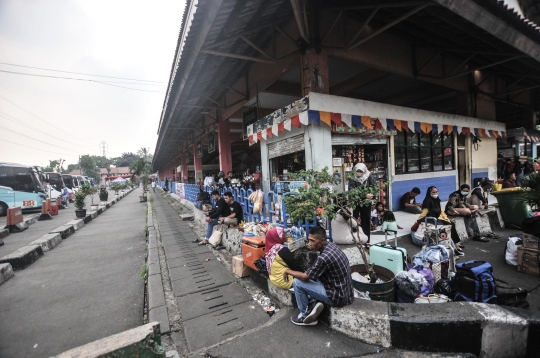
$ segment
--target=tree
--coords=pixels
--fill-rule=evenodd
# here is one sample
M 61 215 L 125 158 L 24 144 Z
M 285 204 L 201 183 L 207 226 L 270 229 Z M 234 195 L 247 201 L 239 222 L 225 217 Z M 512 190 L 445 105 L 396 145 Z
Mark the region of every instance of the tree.
M 114 158 L 114 164 L 118 167 L 129 167 L 136 162 L 139 157 L 138 155 L 131 152 L 124 152 L 120 157 Z
M 88 155 L 84 155 L 80 157 L 80 166 L 82 170 L 82 173 L 87 176 L 93 178 L 98 178 L 99 176 L 98 170 L 96 165 L 96 161 L 94 157 L 95 156 Z
M 63 173 L 64 174 L 68 174 L 74 170 L 79 169 L 79 165 L 78 163 L 76 164 L 69 164 L 67 168 Z
M 49 164 L 47 167 L 43 167 L 42 170 L 44 172 L 55 172 L 62 173 L 65 171 L 63 167 L 63 162 L 65 161 L 61 159 L 59 160 L 49 160 Z

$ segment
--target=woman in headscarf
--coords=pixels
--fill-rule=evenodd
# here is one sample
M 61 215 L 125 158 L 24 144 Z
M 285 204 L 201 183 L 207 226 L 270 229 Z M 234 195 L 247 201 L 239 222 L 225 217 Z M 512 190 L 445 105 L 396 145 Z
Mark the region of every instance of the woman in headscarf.
M 467 197 L 470 191 L 470 186 L 467 184 L 461 184 L 460 189 L 451 194 L 446 205 L 445 209 L 446 215 L 459 216 L 465 216 L 478 215 L 478 205 L 472 205 L 467 202 Z
M 349 180 L 348 187 L 349 190 L 357 187 L 364 186 L 371 186 L 376 185 L 376 179 L 369 174 L 371 174 L 365 164 L 361 163 L 357 163 L 353 168 L 353 172 L 355 175 L 354 179 Z M 360 218 L 360 224 L 364 233 L 366 234 L 367 238 L 367 243 L 371 242 L 370 241 L 371 223 L 371 205 L 362 207 L 358 207 L 354 209 L 353 214 L 355 218 Z M 373 194 L 367 194 L 366 199 L 373 200 Z
M 284 281 L 284 274 L 285 270 L 290 269 L 303 272 L 304 271 L 297 262 L 289 249 L 283 245 L 285 238 L 284 228 L 277 227 L 269 230 L 266 234 L 266 240 L 265 247 L 266 253 L 265 257 L 268 274 L 271 282 L 277 287 L 283 289 L 291 289 L 294 277 L 290 276 L 288 281 Z

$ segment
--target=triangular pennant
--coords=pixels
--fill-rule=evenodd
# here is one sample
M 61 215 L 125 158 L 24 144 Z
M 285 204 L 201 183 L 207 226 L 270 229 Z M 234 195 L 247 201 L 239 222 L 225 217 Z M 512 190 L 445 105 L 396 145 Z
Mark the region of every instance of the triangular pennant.
M 299 115 L 295 115 L 291 117 L 291 124 L 296 127 L 299 128 L 301 128 L 300 119 L 299 120 Z
M 360 116 L 352 115 L 351 117 L 352 121 L 352 125 L 353 125 L 359 128 L 363 128 L 363 127 Z
M 278 125 L 278 131 L 282 134 L 284 134 L 285 133 L 284 122 L 279 122 Z
M 349 127 L 353 126 L 352 125 L 351 119 L 351 115 L 349 114 L 341 114 L 341 117 L 342 123 L 346 124 Z
M 272 127 L 268 127 L 266 130 L 266 135 L 268 138 L 272 138 L 273 134 L 272 133 Z
M 374 122 L 374 127 L 373 125 L 374 130 L 382 130 L 383 128 L 382 124 L 381 123 L 378 118 L 376 118 L 371 120 L 375 121 Z
M 458 135 L 460 133 L 462 133 L 462 126 L 455 126 L 457 127 L 457 131 Z
M 262 137 L 262 132 L 257 132 L 257 140 L 260 141 L 262 140 L 263 136 Z
M 468 127 L 462 127 L 462 134 L 467 135 L 465 134 L 470 134 L 470 128 Z
M 304 125 L 308 125 L 309 123 L 308 115 L 307 111 L 304 111 L 299 114 L 300 123 Z
M 438 134 L 438 125 L 436 124 L 432 124 L 432 134 Z
M 315 123 L 315 124 L 320 125 L 320 115 L 319 111 L 312 110 L 308 110 L 308 116 L 309 120 L 310 120 Z
M 401 131 L 402 131 L 402 121 L 398 119 L 394 119 L 394 125 L 396 129 L 396 130 Z
M 473 131 L 474 131 L 474 135 L 477 137 L 481 136 L 479 134 L 478 128 L 474 128 Z
M 420 122 L 414 122 L 414 131 L 420 133 L 422 129 L 421 124 Z
M 247 134 L 248 136 L 252 136 L 253 134 L 253 124 L 251 124 L 247 126 Z
M 272 126 L 272 134 L 276 136 L 278 136 L 279 126 L 280 125 L 276 122 L 274 122 Z
M 485 130 L 485 134 L 487 137 L 491 137 L 492 135 L 492 134 L 490 130 Z
M 253 135 L 250 135 L 249 138 L 249 144 L 250 146 L 254 144 L 254 142 Z
M 402 128 L 405 132 L 409 132 L 408 123 L 408 121 L 402 120 L 401 123 Z
M 438 125 L 438 133 L 445 133 L 444 126 L 445 125 Z
M 457 126 L 453 126 L 453 130 L 452 131 L 454 135 L 457 135 L 458 134 L 458 130 Z
M 393 119 L 389 119 L 387 118 L 386 120 L 387 124 L 387 128 L 390 130 L 396 130 L 396 128 L 394 124 L 394 120 Z
M 266 140 L 267 138 L 267 131 L 265 130 L 263 130 L 259 133 L 261 133 L 261 136 L 263 140 Z
M 416 132 L 415 123 L 414 121 L 407 121 L 407 127 L 409 131 L 409 132 L 413 133 Z
M 331 116 L 331 121 L 337 125 L 335 126 L 342 126 L 342 115 L 339 113 L 333 113 L 332 111 Z
M 446 134 L 448 133 L 448 125 L 444 125 L 442 126 L 443 128 L 443 133 Z
M 290 131 L 291 131 L 291 119 L 286 119 L 288 120 L 285 120 L 284 126 L 285 130 Z
M 385 130 L 389 129 L 388 128 L 387 119 L 385 118 L 380 118 L 378 119 L 381 124 L 382 128 Z
M 480 136 L 482 137 L 486 137 L 486 134 L 485 129 L 481 128 L 480 127 L 479 132 Z
M 320 121 L 328 125 L 329 126 L 331 126 L 331 113 L 329 112 L 321 111 L 319 112 L 320 120 Z
M 253 136 L 253 142 L 256 143 L 260 140 L 259 139 L 258 133 L 254 133 Z
M 368 129 L 373 129 L 371 121 L 371 118 L 368 116 L 363 116 L 362 115 L 361 120 L 362 125 Z

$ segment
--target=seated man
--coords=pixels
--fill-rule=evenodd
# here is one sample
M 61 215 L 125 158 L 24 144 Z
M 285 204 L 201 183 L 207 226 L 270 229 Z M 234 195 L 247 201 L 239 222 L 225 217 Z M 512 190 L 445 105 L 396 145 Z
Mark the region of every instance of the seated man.
M 324 304 L 339 307 L 351 304 L 354 300 L 354 294 L 351 277 L 350 265 L 346 256 L 336 244 L 326 241 L 326 231 L 321 227 L 316 226 L 309 231 L 309 248 L 313 251 L 320 251 L 320 254 L 314 264 L 305 273 L 288 269 L 284 273 L 284 280 L 288 282 L 290 274 L 293 278 L 293 287 L 300 313 L 296 316 L 291 317 L 291 321 L 297 325 L 314 325 L 318 323 L 317 318 L 324 308 Z
M 462 184 L 459 190 L 456 191 L 451 194 L 446 205 L 445 209 L 446 215 L 459 216 L 463 216 L 478 215 L 478 206 L 469 204 L 466 199 L 466 198 L 470 191 L 470 186 L 467 184 Z
M 508 188 L 512 188 L 517 187 L 516 180 L 516 174 L 514 173 L 506 173 L 505 178 L 505 179 L 502 184 L 502 187 L 503 189 Z
M 243 211 L 242 207 L 240 203 L 234 201 L 232 192 L 224 192 L 224 199 L 229 208 L 230 214 L 227 216 L 220 218 L 218 221 L 219 224 L 232 225 L 237 225 L 243 218 Z
M 204 239 L 198 245 L 205 245 L 210 243 L 208 241 L 212 234 L 214 226 L 218 224 L 218 219 L 231 215 L 229 207 L 216 189 L 211 192 L 211 197 L 215 200 L 216 204 L 214 209 L 209 212 L 204 214 L 207 216 L 206 221 L 208 224 L 206 235 Z M 192 242 L 197 242 L 198 240 L 197 238 Z
M 410 213 L 416 214 L 420 214 L 422 211 L 421 207 L 422 205 L 421 203 L 417 203 L 415 199 L 417 195 L 419 195 L 421 192 L 419 188 L 415 187 L 409 192 L 404 194 L 401 199 L 401 203 L 403 210 L 404 211 Z
M 487 197 L 493 185 L 493 182 L 489 180 L 485 180 L 481 182 L 480 187 L 474 188 L 471 195 L 468 199 L 468 203 L 486 209 L 488 208 L 488 199 Z

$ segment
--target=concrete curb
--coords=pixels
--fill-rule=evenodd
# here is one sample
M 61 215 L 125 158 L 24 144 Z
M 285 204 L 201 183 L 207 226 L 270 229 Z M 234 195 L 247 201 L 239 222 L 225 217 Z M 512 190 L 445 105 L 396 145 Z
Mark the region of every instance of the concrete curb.
M 43 255 L 43 251 L 41 247 L 33 245 L 35 246 L 25 246 L 1 258 L 0 259 L 0 263 L 9 263 L 14 270 L 19 270 L 23 269 L 27 267 L 39 259 Z
M 6 237 L 10 234 L 8 229 L 3 229 L 1 230 L 0 231 L 0 239 L 2 239 Z
M 41 214 L 33 214 L 23 217 L 23 221 L 15 226 L 19 227 L 22 231 L 23 230 L 27 229 L 30 225 L 35 223 L 40 215 Z M 9 230 L 10 229 L 4 229 L 3 226 L 0 232 L 0 239 L 2 239 L 10 235 L 11 234 Z
M 65 224 L 49 232 L 50 234 L 59 233 L 61 234 L 62 238 L 62 239 L 66 239 L 74 233 L 75 233 L 75 227 L 74 229 L 73 225 L 69 225 Z
M 13 270 L 11 264 L 7 263 L 4 263 L 0 264 L 0 285 L 2 284 L 14 276 Z
M 116 334 L 110 336 L 64 352 L 56 356 L 56 358 L 64 358 L 83 357 L 87 358 L 108 357 L 145 357 L 166 358 L 165 348 L 161 346 L 161 336 L 160 327 L 158 322 L 153 322 L 142 326 Z
M 42 248 L 43 252 L 46 252 L 51 250 L 62 242 L 62 237 L 60 233 L 56 233 L 52 234 L 47 234 L 36 240 L 35 240 L 27 245 L 28 246 L 39 246 Z
M 65 224 L 65 225 L 70 225 L 74 227 L 72 228 L 76 231 L 83 227 L 85 223 L 84 219 L 74 219 L 76 220 L 72 220 Z

